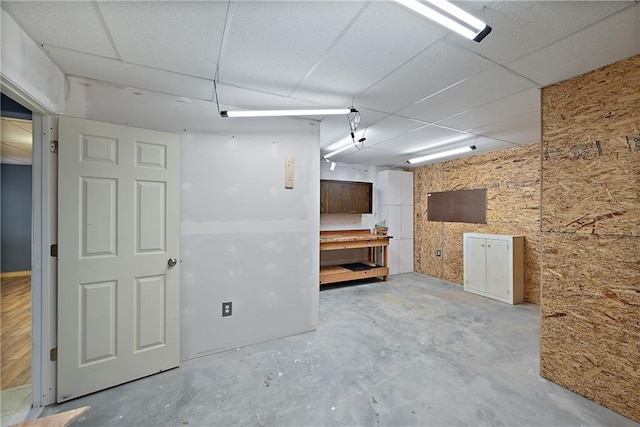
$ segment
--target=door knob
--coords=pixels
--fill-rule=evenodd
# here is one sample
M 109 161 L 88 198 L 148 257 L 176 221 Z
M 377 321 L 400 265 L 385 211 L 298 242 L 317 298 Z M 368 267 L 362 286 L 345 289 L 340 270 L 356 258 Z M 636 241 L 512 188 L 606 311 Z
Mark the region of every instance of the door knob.
M 168 265 L 171 267 L 175 266 L 177 263 L 177 259 L 175 258 L 170 258 L 168 261 Z

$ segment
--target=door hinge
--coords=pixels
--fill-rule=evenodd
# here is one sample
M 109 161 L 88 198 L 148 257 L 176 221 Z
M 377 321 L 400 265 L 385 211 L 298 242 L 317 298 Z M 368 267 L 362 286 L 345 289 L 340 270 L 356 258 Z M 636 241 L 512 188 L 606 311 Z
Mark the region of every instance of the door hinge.
M 56 153 L 58 152 L 58 141 L 56 140 L 51 140 L 50 143 L 50 152 L 55 154 Z
M 50 247 L 50 256 L 53 257 L 57 257 L 58 255 L 58 248 L 57 244 L 52 244 Z
M 57 361 L 57 348 L 52 348 L 50 351 L 50 361 Z

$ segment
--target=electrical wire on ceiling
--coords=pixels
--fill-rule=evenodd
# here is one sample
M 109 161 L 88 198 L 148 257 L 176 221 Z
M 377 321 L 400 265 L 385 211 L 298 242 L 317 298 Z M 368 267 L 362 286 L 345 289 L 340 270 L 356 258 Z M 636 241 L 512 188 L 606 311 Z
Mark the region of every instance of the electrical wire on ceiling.
M 216 67 L 216 73 L 215 77 L 213 81 L 214 90 L 214 94 L 216 102 L 217 110 L 218 110 L 218 114 L 220 114 L 220 108 L 218 95 L 217 90 L 217 82 L 219 73 L 219 69 L 220 68 Z
M 360 119 L 361 117 L 359 112 L 354 107 L 350 107 L 352 108 L 352 112 L 348 113 L 347 116 L 348 121 L 350 130 L 350 135 L 353 143 L 356 149 L 360 150 L 364 149 L 364 143 L 366 139 L 364 136 L 364 131 L 361 138 L 356 141 L 355 133 L 360 123 Z
M 226 11 L 222 37 L 220 42 L 220 46 L 218 50 L 218 56 L 216 66 L 216 70 L 213 82 L 214 95 L 215 97 L 218 114 L 220 114 L 220 110 L 219 99 L 217 91 L 217 83 L 219 82 L 220 74 L 220 62 L 223 55 L 228 29 L 228 25 L 229 17 L 231 9 L 231 0 L 228 0 L 227 5 L 227 9 Z

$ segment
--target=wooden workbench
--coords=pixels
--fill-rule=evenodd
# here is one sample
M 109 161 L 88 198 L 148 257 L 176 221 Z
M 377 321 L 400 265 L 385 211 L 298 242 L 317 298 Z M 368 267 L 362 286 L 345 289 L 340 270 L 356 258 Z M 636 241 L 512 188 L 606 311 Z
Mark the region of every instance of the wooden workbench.
M 343 230 L 335 231 L 320 231 L 320 251 L 329 251 L 362 248 L 369 248 L 367 260 L 356 264 L 320 266 L 320 285 L 367 278 L 381 277 L 386 281 L 389 275 L 388 260 L 388 247 L 391 236 L 385 235 L 372 234 L 369 230 Z M 382 254 L 377 254 L 380 247 Z

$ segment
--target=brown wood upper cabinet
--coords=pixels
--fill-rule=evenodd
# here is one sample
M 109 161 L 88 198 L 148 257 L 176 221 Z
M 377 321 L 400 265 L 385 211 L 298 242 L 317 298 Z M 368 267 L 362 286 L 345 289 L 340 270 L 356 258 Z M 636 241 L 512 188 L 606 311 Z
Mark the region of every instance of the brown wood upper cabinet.
M 321 180 L 320 185 L 320 214 L 341 213 L 366 214 L 372 213 L 372 200 L 373 184 L 366 182 L 343 181 L 329 180 Z

